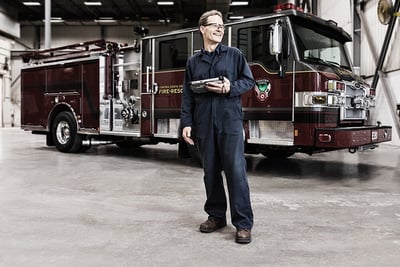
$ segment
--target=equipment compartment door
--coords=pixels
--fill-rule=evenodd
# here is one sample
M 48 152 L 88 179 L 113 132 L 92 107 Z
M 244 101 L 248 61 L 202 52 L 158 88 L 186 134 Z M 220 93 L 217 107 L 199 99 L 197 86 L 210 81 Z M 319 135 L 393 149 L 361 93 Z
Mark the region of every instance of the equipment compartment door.
M 112 130 L 111 126 L 112 120 L 111 114 L 112 106 L 112 95 L 110 83 L 110 79 L 108 73 L 108 68 L 106 67 L 107 63 L 110 64 L 110 59 L 106 57 L 100 57 L 99 60 L 99 98 L 99 104 L 100 114 L 99 116 L 100 132 L 110 131 Z
M 113 72 L 115 87 L 115 92 L 113 100 L 113 123 L 112 128 L 114 132 L 135 133 L 138 137 L 140 134 L 140 117 L 141 99 L 139 87 L 140 81 L 140 55 L 133 49 L 124 49 L 118 56 L 117 61 L 113 66 Z

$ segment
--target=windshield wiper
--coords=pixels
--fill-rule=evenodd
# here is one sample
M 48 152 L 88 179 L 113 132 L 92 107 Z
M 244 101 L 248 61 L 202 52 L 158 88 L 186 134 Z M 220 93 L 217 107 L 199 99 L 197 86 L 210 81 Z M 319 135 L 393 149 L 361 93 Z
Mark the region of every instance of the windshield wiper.
M 336 62 L 332 61 L 326 61 L 328 60 L 324 61 L 325 62 L 331 65 L 333 65 L 340 68 L 341 67 L 345 67 Z
M 341 65 L 338 63 L 337 62 L 324 60 L 320 58 L 314 57 L 305 57 L 304 60 L 306 61 L 310 61 L 318 63 L 329 66 L 333 66 L 333 67 L 349 69 L 349 67 L 342 65 Z
M 325 61 L 320 58 L 316 57 L 304 57 L 304 61 L 313 62 L 311 63 L 316 63 L 324 65 L 330 66 L 333 64 L 329 64 L 329 63 Z

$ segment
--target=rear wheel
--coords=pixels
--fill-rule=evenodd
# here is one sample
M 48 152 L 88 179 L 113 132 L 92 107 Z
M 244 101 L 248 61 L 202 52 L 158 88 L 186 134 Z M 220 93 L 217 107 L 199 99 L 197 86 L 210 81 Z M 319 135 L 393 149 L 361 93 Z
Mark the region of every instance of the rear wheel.
M 277 160 L 281 159 L 285 159 L 293 155 L 295 152 L 291 150 L 287 149 L 282 149 L 276 148 L 278 149 L 268 149 L 262 152 L 263 153 L 261 154 L 270 159 L 277 159 Z
M 121 140 L 123 141 L 116 142 L 116 144 L 119 148 L 124 149 L 132 149 L 140 147 L 143 144 L 141 143 L 136 141 L 130 140 Z
M 58 114 L 55 119 L 52 125 L 52 131 L 51 131 L 53 139 L 54 144 L 59 151 L 68 153 L 72 153 L 79 152 L 82 147 L 82 138 L 77 132 L 77 124 L 75 119 L 71 112 L 64 111 Z

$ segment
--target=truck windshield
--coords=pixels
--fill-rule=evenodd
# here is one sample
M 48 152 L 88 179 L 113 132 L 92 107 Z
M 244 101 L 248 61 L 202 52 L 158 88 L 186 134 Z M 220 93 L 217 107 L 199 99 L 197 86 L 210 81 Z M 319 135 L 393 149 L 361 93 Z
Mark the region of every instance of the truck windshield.
M 351 65 L 347 56 L 346 49 L 343 42 L 339 42 L 340 38 L 335 38 L 335 34 L 330 32 L 327 28 L 311 23 L 305 24 L 294 21 L 293 25 L 296 42 L 301 60 L 309 63 L 321 65 L 327 65 L 332 67 L 343 68 L 351 70 Z

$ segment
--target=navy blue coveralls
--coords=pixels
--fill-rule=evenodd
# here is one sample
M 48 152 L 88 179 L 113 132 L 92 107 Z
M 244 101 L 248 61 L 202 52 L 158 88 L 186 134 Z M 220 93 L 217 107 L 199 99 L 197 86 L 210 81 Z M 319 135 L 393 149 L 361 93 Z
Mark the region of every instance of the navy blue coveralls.
M 204 208 L 210 218 L 226 221 L 227 202 L 223 184 L 222 169 L 225 174 L 228 188 L 232 223 L 237 229 L 251 229 L 253 225 L 253 215 L 246 172 L 246 162 L 244 156 L 244 145 L 241 95 L 255 86 L 255 82 L 246 60 L 242 53 L 236 48 L 219 44 L 214 52 L 210 53 L 203 49 L 191 57 L 187 62 L 183 92 L 181 115 L 181 128 L 192 126 L 192 133 L 196 139 L 202 159 L 207 199 Z M 231 84 L 229 93 L 225 95 L 210 92 L 201 94 L 194 93 L 189 86 L 190 81 L 219 77 L 221 75 L 227 77 Z

